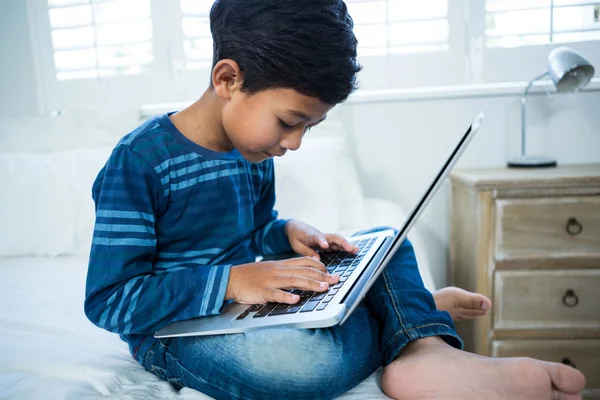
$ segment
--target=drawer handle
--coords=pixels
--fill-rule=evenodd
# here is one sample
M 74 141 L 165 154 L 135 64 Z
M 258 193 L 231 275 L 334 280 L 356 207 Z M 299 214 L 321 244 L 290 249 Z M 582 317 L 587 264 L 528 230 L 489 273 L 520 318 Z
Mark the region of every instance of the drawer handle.
M 577 306 L 579 302 L 579 298 L 578 297 L 572 289 L 568 289 L 565 294 L 563 298 L 563 303 L 566 307 L 573 308 Z
M 573 368 L 577 368 L 575 363 L 573 362 L 568 358 L 564 358 L 561 362 L 561 363 L 571 367 Z
M 568 221 L 566 226 L 566 230 L 569 235 L 572 236 L 576 236 L 580 234 L 582 232 L 583 228 L 582 224 L 574 217 L 570 217 Z

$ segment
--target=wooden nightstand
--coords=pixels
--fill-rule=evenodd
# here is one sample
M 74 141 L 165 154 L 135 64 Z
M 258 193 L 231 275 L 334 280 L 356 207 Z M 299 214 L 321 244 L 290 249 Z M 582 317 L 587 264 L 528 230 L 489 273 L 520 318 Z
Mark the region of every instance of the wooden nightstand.
M 493 357 L 524 356 L 573 365 L 587 376 L 587 395 L 600 397 L 600 165 L 581 165 L 542 169 L 458 170 L 451 174 L 451 203 L 450 278 L 452 285 L 485 294 L 494 302 L 491 312 L 480 320 L 457 322 L 457 330 L 466 343 L 466 350 Z

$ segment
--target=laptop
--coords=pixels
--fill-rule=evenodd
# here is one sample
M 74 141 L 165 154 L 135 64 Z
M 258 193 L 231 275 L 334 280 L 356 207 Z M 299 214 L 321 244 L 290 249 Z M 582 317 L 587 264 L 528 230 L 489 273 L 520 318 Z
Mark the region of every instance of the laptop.
M 219 315 L 196 318 L 172 323 L 157 331 L 154 336 L 158 338 L 231 334 L 247 332 L 260 329 L 283 327 L 292 328 L 325 328 L 344 323 L 350 316 L 372 286 L 406 238 L 410 230 L 435 194 L 477 131 L 483 118 L 481 111 L 473 121 L 434 179 L 396 234 L 393 230 L 389 230 L 347 238 L 352 243 L 360 248 L 359 254 L 351 254 L 344 252 L 320 252 L 321 261 L 330 273 L 337 273 L 340 277 L 339 283 L 331 286 L 327 292 L 317 292 L 302 290 L 289 290 L 301 297 L 297 304 L 272 303 L 252 305 L 244 305 L 232 302 L 228 303 Z

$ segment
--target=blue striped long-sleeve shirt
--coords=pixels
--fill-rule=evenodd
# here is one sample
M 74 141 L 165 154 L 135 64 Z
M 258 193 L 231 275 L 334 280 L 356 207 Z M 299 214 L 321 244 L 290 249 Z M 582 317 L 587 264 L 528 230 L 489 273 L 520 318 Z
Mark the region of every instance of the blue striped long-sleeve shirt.
M 222 309 L 231 266 L 255 261 L 257 255 L 271 255 L 292 250 L 283 228 L 287 221 L 279 219 L 275 210 L 274 171 L 272 159 L 256 164 L 248 162 L 235 150 L 225 153 L 214 152 L 197 145 L 179 132 L 166 114 L 149 120 L 119 142 L 96 179 L 92 191 L 96 209 L 96 218 L 86 285 L 85 311 L 88 318 L 99 327 L 119 334 L 129 345 L 133 356 L 141 362 L 146 352 L 154 342 L 153 332 L 172 322 L 191 318 L 218 314 Z

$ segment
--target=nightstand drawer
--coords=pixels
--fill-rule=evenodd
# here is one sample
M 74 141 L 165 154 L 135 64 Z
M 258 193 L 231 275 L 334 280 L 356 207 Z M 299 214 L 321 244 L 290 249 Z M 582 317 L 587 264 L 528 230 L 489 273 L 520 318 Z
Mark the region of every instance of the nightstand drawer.
M 596 258 L 600 259 L 600 196 L 583 197 L 542 198 L 538 199 L 511 199 L 499 200 L 496 202 L 495 259 L 501 261 L 506 260 L 577 257 Z
M 586 389 L 596 391 L 600 390 L 600 340 L 555 340 L 549 341 L 541 340 L 529 341 L 494 341 L 492 353 L 493 357 L 529 357 L 546 361 L 558 362 L 573 366 L 582 372 L 586 377 Z
M 493 322 L 493 331 L 514 331 L 515 335 L 523 336 L 554 337 L 566 335 L 570 337 L 579 336 L 589 337 L 595 335 L 600 336 L 600 268 L 589 270 L 555 270 L 533 271 L 499 271 L 495 272 Z M 500 333 L 497 337 L 508 337 Z

